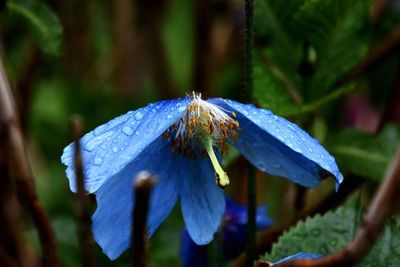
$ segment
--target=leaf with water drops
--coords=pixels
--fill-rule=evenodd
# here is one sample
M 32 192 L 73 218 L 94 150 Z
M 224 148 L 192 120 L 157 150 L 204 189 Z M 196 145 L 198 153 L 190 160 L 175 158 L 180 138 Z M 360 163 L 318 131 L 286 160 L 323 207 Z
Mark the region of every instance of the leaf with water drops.
M 273 247 L 271 252 L 264 255 L 264 259 L 272 262 L 293 254 L 300 252 L 317 253 L 327 256 L 334 253 L 348 244 L 354 237 L 361 219 L 354 207 L 342 207 L 334 211 L 330 211 L 323 216 L 319 215 L 301 222 L 284 234 Z M 396 223 L 392 220 L 385 228 L 381 238 L 375 245 L 368 255 L 358 266 L 362 267 L 373 266 L 400 266 L 400 232 Z

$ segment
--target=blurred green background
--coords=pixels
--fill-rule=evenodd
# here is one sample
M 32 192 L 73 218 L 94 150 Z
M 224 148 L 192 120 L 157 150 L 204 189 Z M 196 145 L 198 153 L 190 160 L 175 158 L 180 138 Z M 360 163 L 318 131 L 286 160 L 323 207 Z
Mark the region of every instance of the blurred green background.
M 3 59 L 16 97 L 23 129 L 28 141 L 28 149 L 39 197 L 50 217 L 56 233 L 61 257 L 66 266 L 80 266 L 75 223 L 75 196 L 69 190 L 60 156 L 64 147 L 70 143 L 69 119 L 72 114 L 80 114 L 84 119 L 86 132 L 116 116 L 162 99 L 179 97 L 194 91 L 201 92 L 205 98 L 218 96 L 248 102 L 243 86 L 243 65 L 245 26 L 244 2 L 239 0 L 159 0 L 153 1 L 137 0 L 93 1 L 62 0 L 56 1 L 10 0 L 4 2 L 0 17 Z M 374 188 L 381 179 L 399 141 L 400 95 L 399 41 L 400 37 L 400 1 L 338 0 L 257 0 L 255 8 L 254 75 L 254 94 L 253 103 L 294 121 L 320 140 L 336 158 L 340 168 L 346 176 L 356 175 L 362 178 L 367 188 Z M 316 203 L 333 192 L 333 183 L 325 180 L 319 189 L 304 191 L 282 179 L 257 173 L 258 202 L 269 204 L 269 213 L 277 224 L 289 221 L 300 211 Z M 183 224 L 178 206 L 151 239 L 151 257 L 153 266 L 179 266 L 179 242 Z M 246 200 L 245 177 L 239 164 L 227 164 L 233 183 L 226 192 L 242 203 Z M 95 244 L 98 266 L 128 266 L 130 262 L 128 252 L 112 263 Z M 37 251 L 39 247 L 34 228 L 27 219 L 28 236 Z M 225 163 L 242 161 L 232 150 Z M 370 198 L 371 190 L 363 190 L 365 196 Z

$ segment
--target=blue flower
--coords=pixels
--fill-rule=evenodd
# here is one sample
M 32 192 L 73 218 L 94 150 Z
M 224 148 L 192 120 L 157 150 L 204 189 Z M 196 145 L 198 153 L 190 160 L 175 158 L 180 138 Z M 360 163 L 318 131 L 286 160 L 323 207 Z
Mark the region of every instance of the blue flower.
M 246 242 L 247 232 L 247 207 L 244 205 L 236 203 L 230 198 L 226 197 L 226 210 L 224 214 L 221 228 L 222 248 L 221 250 L 223 258 L 226 262 L 235 258 L 242 252 L 244 251 Z M 181 256 L 184 267 L 205 267 L 209 266 L 208 261 L 208 250 L 206 245 L 198 245 L 191 239 L 187 230 L 184 230 L 182 234 L 181 249 Z M 256 225 L 258 230 L 264 229 L 272 225 L 272 220 L 266 215 L 267 207 L 263 205 L 257 207 L 256 216 Z
M 333 157 L 314 139 L 294 124 L 265 110 L 230 100 L 216 98 L 205 101 L 198 95 L 172 100 L 160 101 L 118 117 L 100 126 L 81 138 L 86 190 L 95 194 L 98 206 L 92 218 L 94 238 L 110 259 L 116 259 L 130 244 L 132 198 L 132 179 L 139 171 L 146 170 L 158 176 L 159 181 L 152 191 L 148 221 L 149 235 L 153 233 L 170 212 L 179 197 L 183 216 L 189 235 L 199 245 L 210 242 L 220 223 L 225 207 L 225 202 L 222 188 L 229 183 L 228 177 L 220 165 L 221 153 L 226 153 L 227 143 L 234 145 L 251 163 L 261 170 L 273 175 L 284 177 L 303 186 L 316 187 L 324 177 L 333 176 L 336 180 L 337 186 L 343 179 Z M 71 190 L 76 192 L 76 183 L 73 162 L 73 145 L 65 147 L 61 160 L 67 167 L 66 172 Z

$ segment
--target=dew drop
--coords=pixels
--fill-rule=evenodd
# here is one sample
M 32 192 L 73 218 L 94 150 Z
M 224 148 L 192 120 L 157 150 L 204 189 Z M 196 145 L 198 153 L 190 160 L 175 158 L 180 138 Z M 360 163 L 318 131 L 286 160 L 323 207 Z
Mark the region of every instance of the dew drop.
M 316 228 L 312 230 L 311 233 L 314 237 L 319 237 L 321 234 L 321 229 L 317 228 Z
M 129 136 L 132 135 L 133 131 L 133 129 L 128 126 L 124 126 L 122 130 L 123 132 L 124 133 Z
M 98 156 L 96 156 L 94 160 L 94 164 L 98 166 L 102 164 L 104 160 L 102 160 L 104 159 Z
M 143 116 L 143 115 L 139 110 L 134 116 L 134 117 L 136 120 L 140 120 Z
M 112 150 L 114 153 L 118 152 L 118 149 L 115 145 L 112 149 Z
M 104 124 L 99 126 L 95 129 L 94 129 L 93 133 L 96 135 L 98 135 L 102 133 L 102 132 L 106 130 L 107 126 L 108 125 Z

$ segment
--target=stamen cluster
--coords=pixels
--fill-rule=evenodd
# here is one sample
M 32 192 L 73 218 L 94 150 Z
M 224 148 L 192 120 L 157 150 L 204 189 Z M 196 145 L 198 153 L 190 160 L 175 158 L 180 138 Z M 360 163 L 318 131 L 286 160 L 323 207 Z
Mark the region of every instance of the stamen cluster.
M 203 156 L 206 155 L 204 147 L 206 142 L 211 139 L 212 145 L 218 148 L 223 153 L 227 153 L 227 148 L 226 139 L 228 138 L 233 141 L 237 141 L 238 131 L 240 130 L 239 123 L 228 115 L 229 112 L 211 103 L 209 103 L 201 99 L 201 94 L 197 94 L 193 93 L 193 97 L 184 114 L 177 123 L 172 125 L 168 130 L 163 133 L 163 138 L 169 140 L 171 143 L 171 149 L 175 152 L 183 154 L 188 157 L 192 158 L 199 154 Z M 234 117 L 237 117 L 233 111 L 229 113 Z

